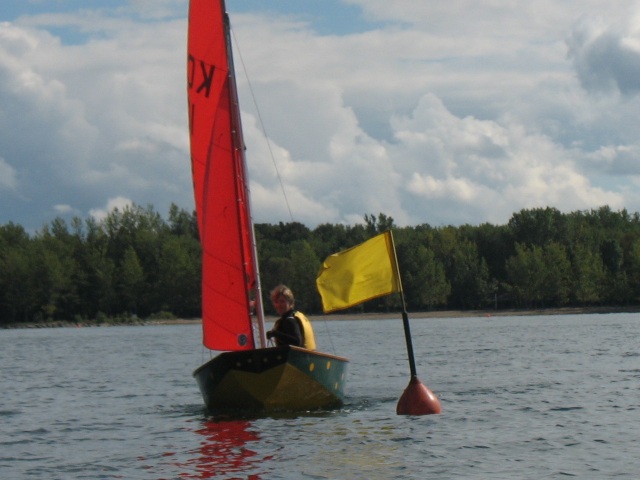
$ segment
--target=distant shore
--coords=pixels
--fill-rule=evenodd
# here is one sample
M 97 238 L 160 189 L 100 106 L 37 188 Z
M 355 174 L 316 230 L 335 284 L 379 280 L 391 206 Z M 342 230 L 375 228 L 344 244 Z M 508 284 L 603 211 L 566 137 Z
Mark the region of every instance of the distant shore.
M 572 307 L 556 308 L 534 309 L 512 309 L 490 310 L 449 310 L 443 311 L 409 312 L 409 319 L 450 318 L 485 317 L 526 316 L 562 315 L 591 314 L 630 313 L 640 313 L 640 305 L 629 307 Z M 387 313 L 341 314 L 309 315 L 310 319 L 342 320 L 377 319 L 383 319 L 401 314 L 391 312 Z
M 483 317 L 526 316 L 593 314 L 632 313 L 640 313 L 640 305 L 631 307 L 574 307 L 539 309 L 515 309 L 493 310 L 450 310 L 444 311 L 408 312 L 409 320 L 417 320 L 435 318 L 460 318 Z M 401 312 L 387 312 L 383 313 L 341 313 L 307 315 L 311 321 L 325 320 L 330 321 L 365 320 L 381 320 L 401 316 Z M 179 319 L 155 322 L 166 324 L 199 324 L 201 319 Z M 267 316 L 264 321 L 272 323 L 278 318 L 271 316 Z
M 483 317 L 564 315 L 589 314 L 634 313 L 640 313 L 640 305 L 629 307 L 577 307 L 534 309 L 473 310 L 458 310 L 415 312 L 409 312 L 409 319 L 414 320 L 437 318 L 460 318 Z M 37 323 L 17 323 L 0 325 L 0 329 L 35 328 L 90 327 L 165 325 L 200 324 L 202 319 L 155 319 L 151 320 L 135 319 L 128 321 L 119 321 L 98 323 L 90 321 L 84 322 L 56 321 Z M 401 316 L 401 312 L 388 312 L 384 313 L 335 313 L 323 315 L 307 315 L 313 321 L 381 320 Z M 277 317 L 268 316 L 264 319 L 269 323 L 273 323 Z

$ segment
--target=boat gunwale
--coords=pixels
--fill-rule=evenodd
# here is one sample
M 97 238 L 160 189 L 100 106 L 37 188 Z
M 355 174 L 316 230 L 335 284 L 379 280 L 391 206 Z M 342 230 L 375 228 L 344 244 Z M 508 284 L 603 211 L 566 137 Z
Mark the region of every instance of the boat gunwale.
M 333 354 L 322 352 L 315 350 L 311 350 L 291 345 L 286 345 L 284 346 L 280 346 L 260 348 L 247 350 L 231 351 L 222 351 L 195 369 L 192 375 L 195 376 L 211 362 L 225 355 L 230 356 L 235 354 L 238 355 L 247 354 L 245 355 L 254 354 L 260 351 L 273 351 L 277 350 L 286 351 L 292 351 L 305 354 L 310 354 L 321 357 L 335 360 L 346 363 L 350 362 L 348 358 L 339 356 Z

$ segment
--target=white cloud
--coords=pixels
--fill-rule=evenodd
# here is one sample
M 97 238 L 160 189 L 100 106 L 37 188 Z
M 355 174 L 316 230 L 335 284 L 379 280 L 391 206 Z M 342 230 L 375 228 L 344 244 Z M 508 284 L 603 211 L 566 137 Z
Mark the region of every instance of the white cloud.
M 640 143 L 636 128 L 639 101 L 640 31 L 635 1 L 582 0 L 526 2 L 519 0 L 435 2 L 352 0 L 376 26 L 350 34 L 319 35 L 308 22 L 285 14 L 236 14 L 231 17 L 243 58 L 236 57 L 251 180 L 254 218 L 265 223 L 294 220 L 308 224 L 362 221 L 364 213 L 391 215 L 398 224 L 506 222 L 512 213 L 523 208 L 551 206 L 567 211 L 601 206 L 640 210 L 640 198 L 633 192 L 640 181 Z M 192 209 L 185 89 L 186 2 L 166 0 L 152 14 L 149 0 L 124 3 L 126 8 L 24 16 L 13 22 L 0 23 L 0 201 L 6 206 L 0 218 L 38 226 L 59 213 L 104 216 L 110 209 L 108 202 L 152 204 L 163 214 L 171 202 Z M 265 143 L 241 65 L 246 65 L 270 141 Z M 74 33 L 72 42 L 52 33 L 61 30 Z
M 74 211 L 73 207 L 69 206 L 71 205 L 59 204 L 61 205 L 54 205 L 54 210 L 60 214 L 66 214 L 73 213 Z
M 405 177 L 409 178 L 408 190 L 415 198 L 406 200 L 404 204 L 413 210 L 411 217 L 419 215 L 419 208 L 431 210 L 434 223 L 463 222 L 471 215 L 497 223 L 505 223 L 514 211 L 514 205 L 525 208 L 559 205 L 568 210 L 589 208 L 608 203 L 612 208 L 623 206 L 621 195 L 605 192 L 591 185 L 589 179 L 576 169 L 574 152 L 567 151 L 547 137 L 527 130 L 511 121 L 504 123 L 477 119 L 472 117 L 459 118 L 452 115 L 436 97 L 429 95 L 423 99 L 411 117 L 395 119 L 396 136 L 403 141 L 393 147 L 395 158 L 404 158 Z
M 138 28 L 128 20 L 117 21 L 112 18 L 107 23 L 114 36 L 98 38 L 82 45 L 65 45 L 42 29 L 4 22 L 0 27 L 0 152 L 21 181 L 21 198 L 11 198 L 18 206 L 5 212 L 2 220 L 9 219 L 17 212 L 31 211 L 31 222 L 37 217 L 36 225 L 47 222 L 42 216 L 58 212 L 53 205 L 70 205 L 73 211 L 85 215 L 119 192 L 123 192 L 135 202 L 144 205 L 151 203 L 161 212 L 166 213 L 172 201 L 190 210 L 192 195 L 190 188 L 186 120 L 186 97 L 181 84 L 184 64 L 182 52 L 174 46 L 184 42 L 184 20 L 145 24 Z M 64 23 L 90 28 L 83 15 L 64 15 Z M 106 27 L 97 21 L 94 27 L 97 31 Z
M 130 207 L 133 203 L 130 199 L 123 197 L 116 197 L 108 199 L 104 208 L 90 209 L 89 214 L 97 221 L 101 221 L 105 219 L 108 215 L 116 209 L 123 211 L 126 207 Z

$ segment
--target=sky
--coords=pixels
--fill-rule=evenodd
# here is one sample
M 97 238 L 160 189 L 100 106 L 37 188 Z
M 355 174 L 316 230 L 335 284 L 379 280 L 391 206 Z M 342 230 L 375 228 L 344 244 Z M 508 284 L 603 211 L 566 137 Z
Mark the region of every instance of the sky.
M 633 0 L 490 0 L 458 0 L 419 2 L 410 0 L 226 0 L 232 24 L 254 218 L 257 223 L 300 222 L 311 228 L 323 223 L 362 224 L 365 213 L 390 215 L 398 226 L 419 225 L 505 224 L 516 211 L 553 206 L 563 212 L 596 209 L 605 205 L 614 210 L 640 211 L 640 2 Z M 56 218 L 102 219 L 114 208 L 151 205 L 166 218 L 171 203 L 189 211 L 193 209 L 186 101 L 186 56 L 187 0 L 4 0 L 0 15 L 0 225 L 13 222 L 35 232 Z

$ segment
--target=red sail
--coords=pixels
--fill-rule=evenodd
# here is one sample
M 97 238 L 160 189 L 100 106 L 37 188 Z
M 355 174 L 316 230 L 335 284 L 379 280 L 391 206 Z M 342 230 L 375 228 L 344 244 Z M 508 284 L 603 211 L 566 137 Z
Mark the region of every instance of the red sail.
M 242 350 L 254 348 L 255 344 L 251 323 L 250 297 L 255 281 L 247 180 L 238 102 L 229 39 L 229 28 L 223 0 L 191 0 L 189 14 L 188 51 L 187 71 L 191 156 L 196 210 L 203 253 L 202 288 L 203 342 L 206 347 L 216 350 Z

